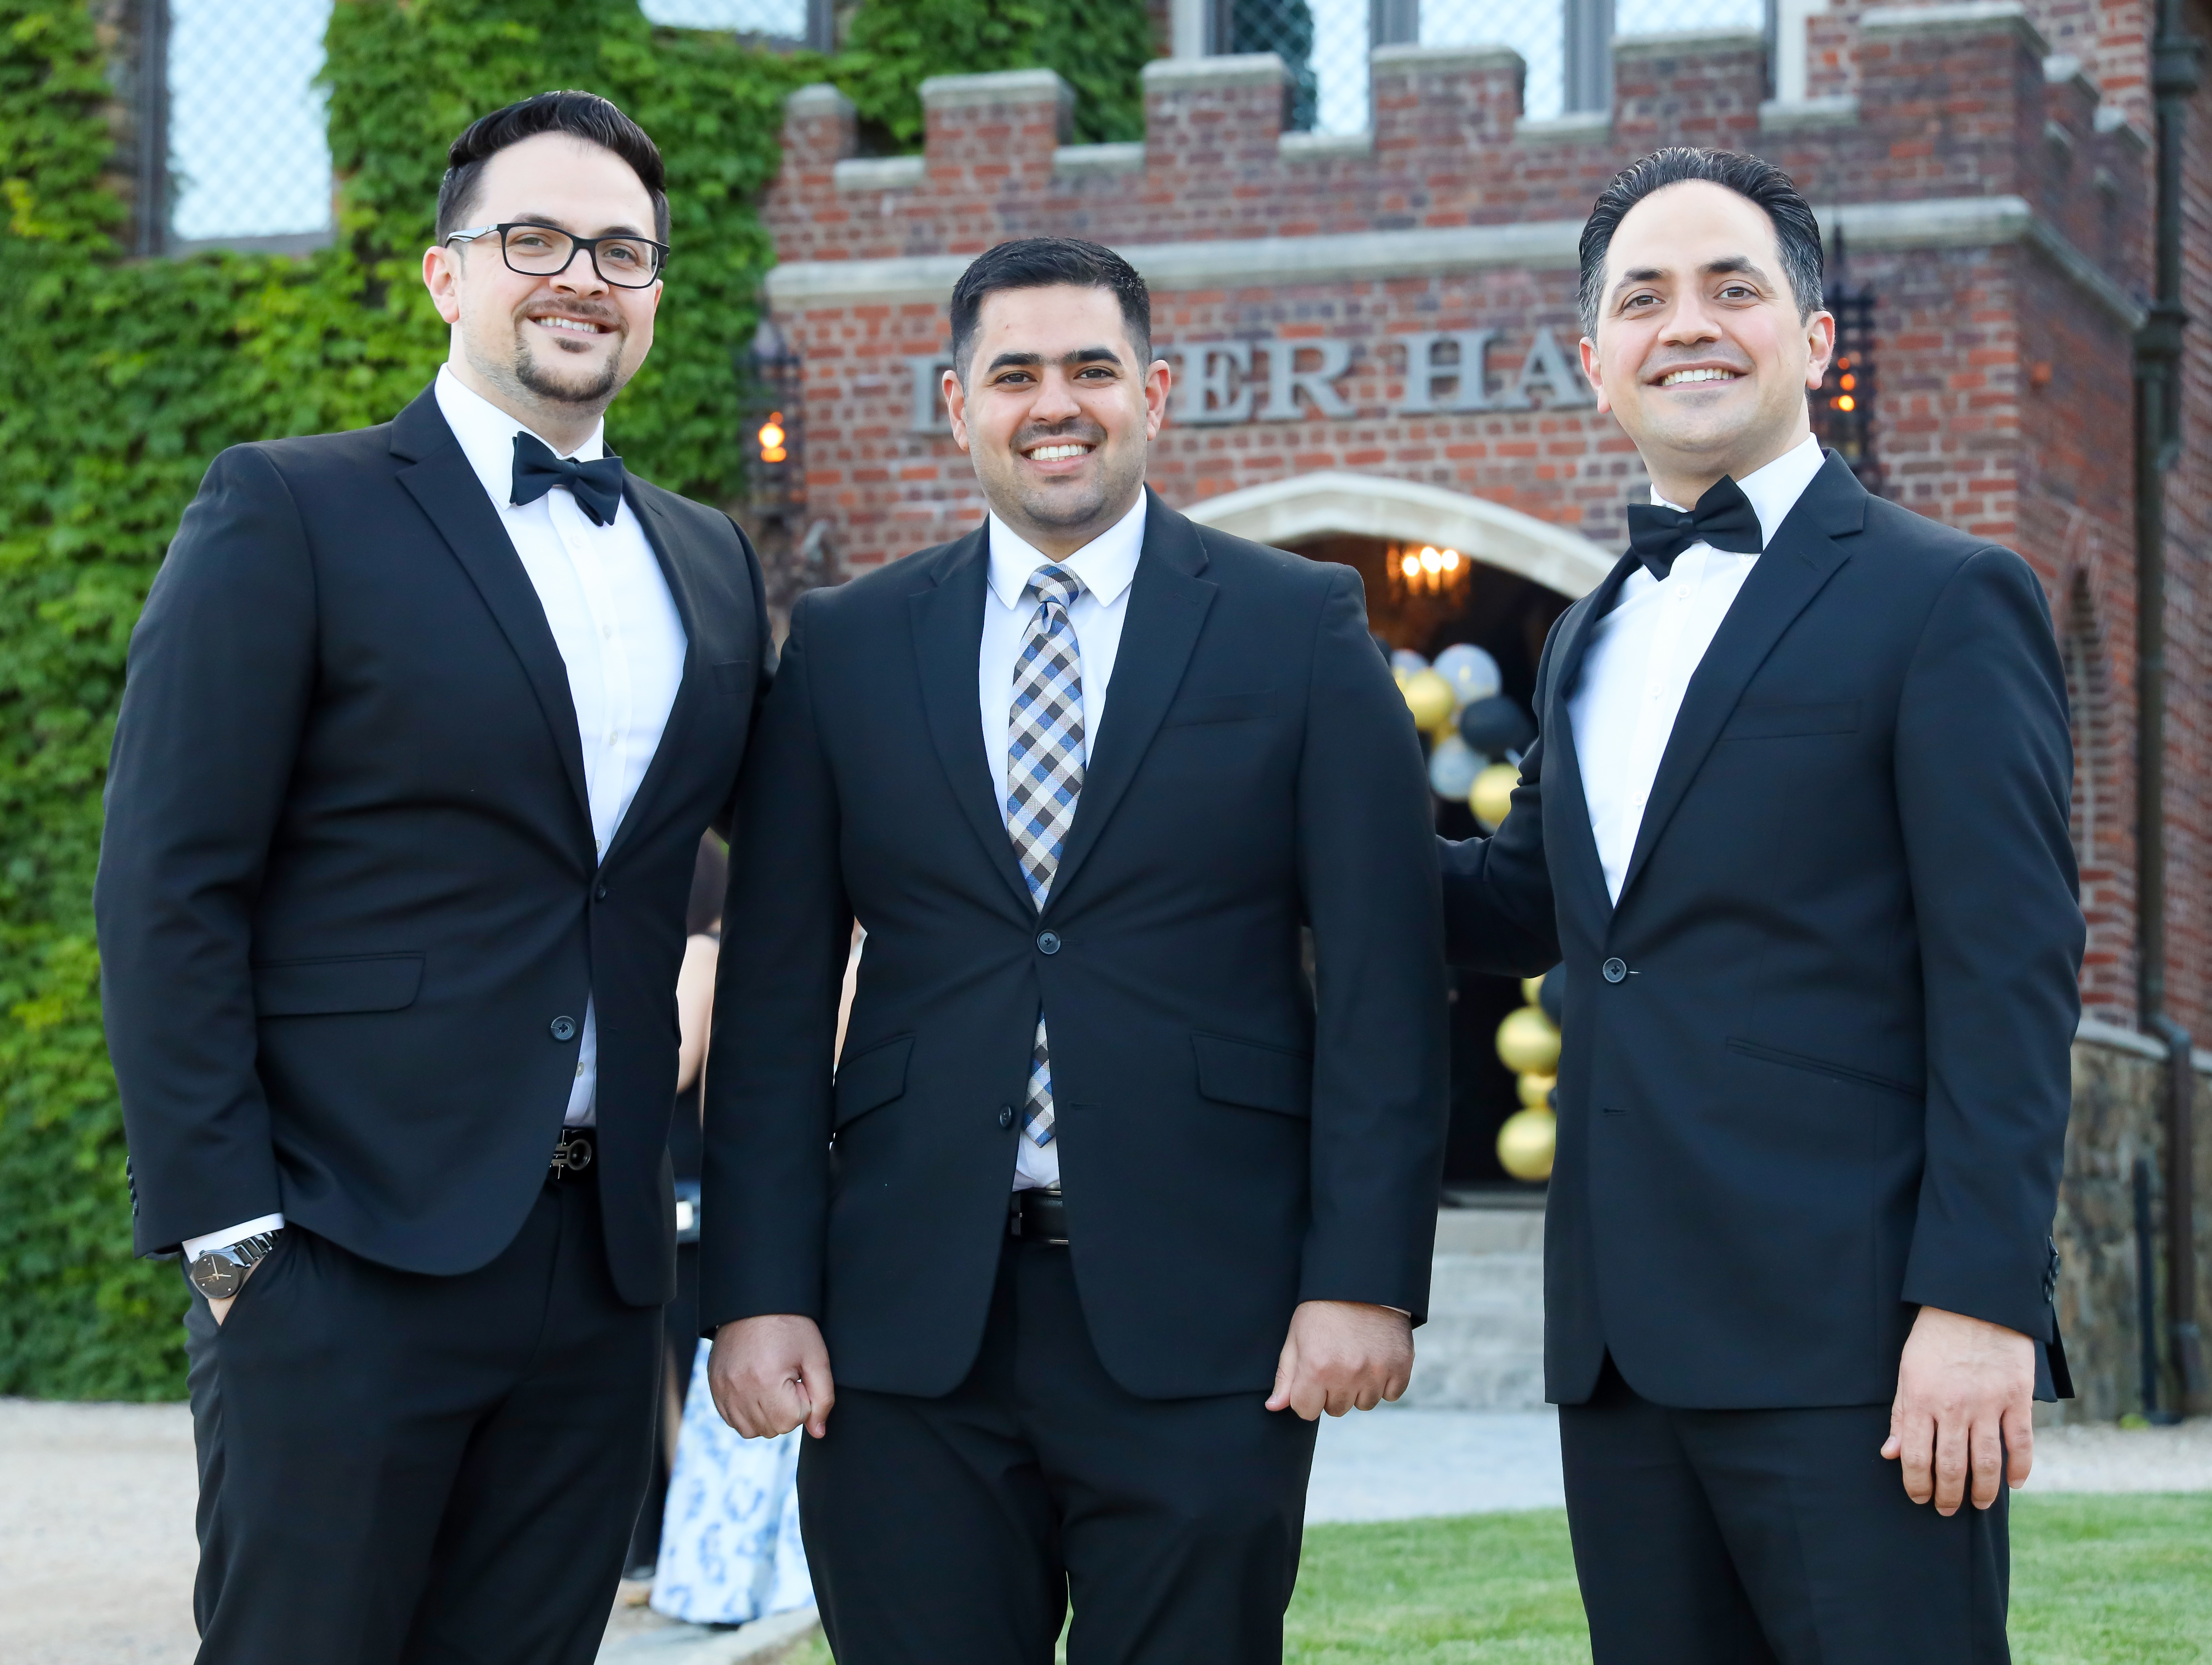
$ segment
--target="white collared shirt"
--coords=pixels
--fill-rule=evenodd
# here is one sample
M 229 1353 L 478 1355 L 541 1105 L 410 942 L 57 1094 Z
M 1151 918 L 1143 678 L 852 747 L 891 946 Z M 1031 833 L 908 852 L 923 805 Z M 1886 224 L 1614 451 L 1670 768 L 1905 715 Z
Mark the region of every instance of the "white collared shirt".
M 1569 715 L 1594 837 L 1611 898 L 1617 904 L 1650 796 L 1688 685 L 1759 556 L 1720 551 L 1700 541 L 1680 552 L 1663 583 L 1640 566 L 1624 580 L 1613 609 L 1592 624 L 1579 679 L 1569 699 Z M 1771 544 L 1783 522 L 1824 463 L 1818 439 L 1811 436 L 1738 483 L 1759 517 L 1764 544 Z M 1679 508 L 1662 497 L 1655 486 L 1650 500 L 1659 506 Z
M 511 503 L 514 438 L 526 426 L 465 386 L 443 366 L 434 383 L 436 402 L 505 528 L 535 591 L 565 666 L 578 724 L 596 854 L 603 860 L 658 749 L 683 673 L 688 641 L 663 573 L 633 509 L 623 501 L 611 526 L 598 526 L 585 515 L 568 490 L 556 487 L 526 506 Z M 596 1122 L 597 1041 L 595 1003 L 587 998 L 576 1067 L 563 1117 L 566 1126 Z M 185 1258 L 284 1225 L 281 1212 L 184 1242 Z M 594 461 L 605 454 L 603 425 L 569 455 Z
M 990 762 L 1002 820 L 1008 818 L 1006 768 L 1012 720 L 1013 674 L 1027 630 L 1039 604 L 1023 592 L 1038 568 L 1054 564 L 1076 575 L 1084 587 L 1068 611 L 1081 659 L 1084 752 L 1087 764 L 1095 747 L 1143 541 L 1148 495 L 1140 489 L 1133 506 L 1118 522 L 1074 554 L 1055 562 L 1036 551 L 994 514 L 988 520 L 988 579 L 979 656 L 978 693 L 985 756 Z M 1041 1148 L 1019 1137 L 1013 1188 L 1046 1188 L 1059 1184 L 1058 1141 Z

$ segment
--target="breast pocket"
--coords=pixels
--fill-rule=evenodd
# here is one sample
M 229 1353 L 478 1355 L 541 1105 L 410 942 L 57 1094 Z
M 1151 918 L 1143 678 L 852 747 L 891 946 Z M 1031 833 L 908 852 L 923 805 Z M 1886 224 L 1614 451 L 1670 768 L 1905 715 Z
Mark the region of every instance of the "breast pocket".
M 1189 697 L 1181 700 L 1170 708 L 1162 721 L 1163 727 L 1243 721 L 1266 716 L 1273 710 L 1275 701 L 1274 690 L 1266 690 Z
M 1772 739 L 1856 732 L 1859 726 L 1859 702 L 1854 700 L 1799 703 L 1748 703 L 1740 706 L 1722 731 L 1722 741 Z

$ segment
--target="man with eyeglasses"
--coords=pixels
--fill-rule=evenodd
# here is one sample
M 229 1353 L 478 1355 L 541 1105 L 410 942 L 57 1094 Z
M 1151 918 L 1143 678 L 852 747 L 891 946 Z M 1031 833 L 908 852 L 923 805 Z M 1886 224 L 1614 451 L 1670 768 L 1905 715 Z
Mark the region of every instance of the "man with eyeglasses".
M 168 553 L 133 640 L 112 768 L 97 902 L 107 1027 L 130 1136 L 137 1248 L 185 1258 L 191 1390 L 200 1467 L 202 1664 L 587 1662 L 596 1652 L 648 1466 L 663 1304 L 673 1291 L 673 1206 L 665 1145 L 678 1062 L 672 1003 L 696 842 L 726 813 L 771 653 L 757 560 L 728 517 L 630 477 L 603 441 L 602 415 L 649 351 L 669 240 L 662 160 L 647 134 L 603 98 L 560 91 L 483 117 L 453 143 L 422 275 L 452 340 L 435 383 L 386 426 L 236 447 L 216 459 Z

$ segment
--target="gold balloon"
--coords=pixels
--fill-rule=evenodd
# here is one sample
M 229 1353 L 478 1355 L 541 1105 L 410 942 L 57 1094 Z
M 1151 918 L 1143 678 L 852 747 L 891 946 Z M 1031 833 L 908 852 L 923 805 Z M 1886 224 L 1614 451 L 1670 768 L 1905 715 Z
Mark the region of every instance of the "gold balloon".
M 1556 1074 L 1530 1071 L 1521 1073 L 1517 1081 L 1517 1091 L 1522 1106 L 1532 1109 L 1549 1107 L 1549 1097 L 1556 1084 Z
M 1521 989 L 1526 1004 L 1531 1006 L 1540 1006 L 1543 975 L 1521 979 Z
M 1394 682 L 1402 694 L 1413 674 L 1403 666 L 1394 665 L 1393 669 Z
M 1496 1041 L 1498 1054 L 1507 1067 L 1519 1073 L 1552 1073 L 1556 1070 L 1561 1047 L 1559 1030 L 1545 1013 L 1534 1007 L 1524 1007 L 1510 1012 L 1499 1025 Z
M 1419 728 L 1432 732 L 1450 721 L 1455 712 L 1456 698 L 1449 681 L 1432 670 L 1424 670 L 1411 676 L 1403 686 L 1403 696 Z
M 1557 1136 L 1556 1117 L 1548 1109 L 1524 1109 L 1506 1120 L 1498 1131 L 1497 1148 L 1500 1164 L 1511 1176 L 1527 1182 L 1548 1179 L 1555 1159 Z
M 1518 779 L 1518 770 L 1514 765 L 1500 763 L 1486 767 L 1477 776 L 1468 801 L 1475 817 L 1486 830 L 1493 830 L 1504 821 L 1510 807 L 1511 794 Z

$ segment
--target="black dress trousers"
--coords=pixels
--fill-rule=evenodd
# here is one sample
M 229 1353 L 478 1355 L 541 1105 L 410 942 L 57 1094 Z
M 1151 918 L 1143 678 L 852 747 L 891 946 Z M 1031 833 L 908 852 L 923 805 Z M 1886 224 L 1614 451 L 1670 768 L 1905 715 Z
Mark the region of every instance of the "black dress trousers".
M 510 1247 L 477 1272 L 450 1277 L 403 1273 L 368 1261 L 300 1227 L 289 1228 L 220 1325 L 197 1296 L 187 1319 L 191 1397 L 199 1461 L 201 1567 L 194 1599 L 204 1665 L 587 1665 L 598 1651 L 648 1465 L 661 1321 L 659 1309 L 624 1304 L 609 1273 L 595 1183 L 546 1187 Z
M 1905 1496 L 1897 1464 L 1878 1455 L 1889 1431 L 1888 1405 L 1763 1410 L 1681 1410 L 1658 1406 L 1636 1394 L 1608 1358 L 1592 1399 L 1559 1410 L 1569 1521 L 1596 1665 L 2007 1665 L 2008 1492 L 1984 1512 L 1967 1504 L 1948 1519 Z
M 1002 1256 L 980 1356 L 962 1385 L 941 1398 L 841 1389 L 823 1441 L 806 1440 L 798 1471 L 802 1523 L 814 1588 L 839 1665 L 1047 1665 L 1071 1601 L 1068 1665 L 1280 1665 L 1284 1613 L 1295 1583 L 1316 1425 L 1264 1408 L 1264 1392 L 1166 1400 L 1139 1399 L 1116 1384 L 1100 1363 L 1082 1315 L 1067 1249 L 1011 1240 Z

